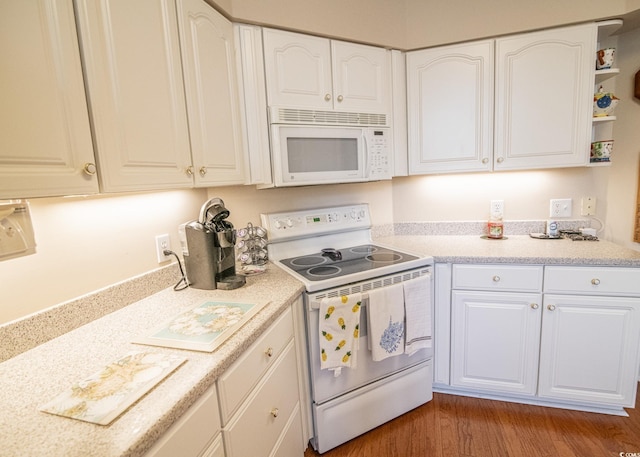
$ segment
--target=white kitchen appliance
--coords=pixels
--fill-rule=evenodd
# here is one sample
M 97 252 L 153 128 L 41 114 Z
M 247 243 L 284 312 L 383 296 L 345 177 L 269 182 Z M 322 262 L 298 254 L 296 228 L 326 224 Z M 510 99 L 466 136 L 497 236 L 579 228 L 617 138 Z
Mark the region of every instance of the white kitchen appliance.
M 318 452 L 323 453 L 432 399 L 432 348 L 424 348 L 411 355 L 398 355 L 376 362 L 367 348 L 368 326 L 367 313 L 376 313 L 368 301 L 368 292 L 425 276 L 432 282 L 433 258 L 376 244 L 371 241 L 371 220 L 367 203 L 336 207 L 266 214 L 262 215 L 262 225 L 269 231 L 269 259 L 305 284 L 304 302 L 309 365 L 314 435 L 311 442 Z M 322 298 L 337 297 L 362 292 L 362 308 L 360 318 L 359 348 L 356 368 L 343 368 L 337 377 L 333 371 L 321 369 L 319 342 L 319 306 Z M 429 288 L 429 296 L 424 299 L 432 313 L 433 289 Z
M 368 119 L 343 120 L 340 113 L 325 112 L 322 117 L 319 112 L 312 111 L 272 108 L 270 112 L 271 128 L 271 145 L 275 186 L 293 186 L 336 183 L 373 181 L 391 179 L 393 168 L 391 129 L 385 123 L 377 124 Z M 348 117 L 350 112 L 341 114 Z M 295 116 L 291 115 L 291 111 L 295 111 Z

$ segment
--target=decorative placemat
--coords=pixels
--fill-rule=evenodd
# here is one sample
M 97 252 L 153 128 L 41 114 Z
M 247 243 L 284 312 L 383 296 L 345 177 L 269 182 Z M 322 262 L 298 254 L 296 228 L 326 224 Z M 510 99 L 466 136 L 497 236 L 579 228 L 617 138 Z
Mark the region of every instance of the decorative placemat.
M 144 351 L 142 352 L 131 352 L 106 366 L 100 371 L 75 384 L 69 389 L 56 396 L 53 400 L 40 407 L 40 411 L 48 413 L 102 425 L 108 425 L 129 407 L 188 359 L 177 356 Z
M 200 351 L 211 352 L 221 344 L 246 323 L 269 302 L 247 303 L 228 301 L 219 301 L 217 302 L 207 302 L 196 306 L 176 316 L 169 321 L 143 337 L 134 340 L 133 343 Z

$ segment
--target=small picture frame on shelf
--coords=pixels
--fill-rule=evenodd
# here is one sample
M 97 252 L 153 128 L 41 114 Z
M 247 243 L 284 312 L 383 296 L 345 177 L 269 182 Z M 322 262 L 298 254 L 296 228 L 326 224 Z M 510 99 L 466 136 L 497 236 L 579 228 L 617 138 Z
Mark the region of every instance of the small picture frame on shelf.
M 640 99 L 640 69 L 635 75 L 635 81 L 634 96 L 639 99 Z

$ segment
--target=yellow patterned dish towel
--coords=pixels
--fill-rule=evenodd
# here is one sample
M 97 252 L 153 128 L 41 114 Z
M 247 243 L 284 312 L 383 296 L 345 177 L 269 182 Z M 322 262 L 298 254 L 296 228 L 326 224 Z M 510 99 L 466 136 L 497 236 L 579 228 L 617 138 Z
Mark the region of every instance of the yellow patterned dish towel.
M 358 293 L 349 295 L 322 299 L 320 304 L 319 315 L 319 332 L 321 369 L 334 370 L 334 375 L 339 377 L 342 367 L 356 368 L 357 362 L 358 343 L 362 294 Z

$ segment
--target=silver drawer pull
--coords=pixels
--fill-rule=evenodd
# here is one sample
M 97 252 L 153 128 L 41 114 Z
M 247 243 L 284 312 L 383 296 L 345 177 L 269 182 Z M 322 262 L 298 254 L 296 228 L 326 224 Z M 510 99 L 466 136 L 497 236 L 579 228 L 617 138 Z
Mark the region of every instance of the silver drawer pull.
M 278 417 L 279 413 L 279 409 L 277 408 L 273 408 L 270 412 L 270 413 L 274 418 Z
M 538 309 L 539 307 L 540 306 L 536 303 L 531 303 L 530 306 L 532 309 Z
M 496 276 L 493 276 L 492 280 L 495 282 L 499 282 L 500 281 L 500 277 L 498 275 L 494 275 Z
M 556 306 L 552 304 L 551 304 L 547 306 L 547 309 L 550 311 L 554 311 L 556 308 Z
M 596 286 L 600 284 L 600 280 L 596 278 L 595 278 L 591 280 L 591 284 Z
M 273 348 L 270 347 L 266 349 L 264 353 L 269 357 L 272 357 L 273 353 Z

